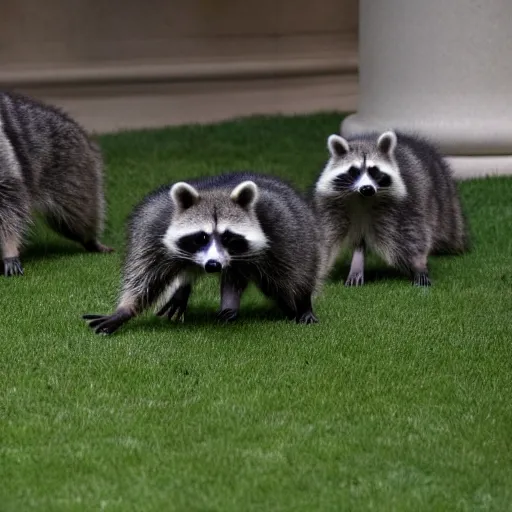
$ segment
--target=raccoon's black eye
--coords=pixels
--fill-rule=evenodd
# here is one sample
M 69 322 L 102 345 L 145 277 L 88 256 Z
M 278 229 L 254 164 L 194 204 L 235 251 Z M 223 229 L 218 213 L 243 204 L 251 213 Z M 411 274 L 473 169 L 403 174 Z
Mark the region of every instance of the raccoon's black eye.
M 378 181 L 377 182 L 378 185 L 382 188 L 388 187 L 391 186 L 392 180 L 390 176 L 388 174 L 382 173 L 382 175 Z
M 336 190 L 340 191 L 348 189 L 354 184 L 355 180 L 359 177 L 361 173 L 361 169 L 355 166 L 351 166 L 347 171 L 337 176 L 334 180 L 333 184 Z
M 178 245 L 180 249 L 186 252 L 193 253 L 204 247 L 209 242 L 210 236 L 206 233 L 201 231 L 201 232 L 196 233 L 182 237 L 178 242 Z
M 232 232 L 228 230 L 221 235 L 221 242 L 223 246 L 227 249 L 230 254 L 241 254 L 246 252 L 249 250 L 249 246 L 247 240 L 241 235 Z
M 374 166 L 367 167 L 367 171 L 371 178 L 375 180 L 379 187 L 389 187 L 391 184 L 391 179 L 389 175 L 381 171 L 378 167 Z
M 208 234 L 204 232 L 201 232 L 194 235 L 193 242 L 199 247 L 203 247 L 208 242 L 209 238 Z
M 348 175 L 354 179 L 355 179 L 359 176 L 361 172 L 360 168 L 353 166 L 351 166 L 347 172 Z
M 367 168 L 367 171 L 371 178 L 375 180 L 376 181 L 380 180 L 379 179 L 382 175 L 383 174 L 378 167 L 374 166 L 371 166 Z

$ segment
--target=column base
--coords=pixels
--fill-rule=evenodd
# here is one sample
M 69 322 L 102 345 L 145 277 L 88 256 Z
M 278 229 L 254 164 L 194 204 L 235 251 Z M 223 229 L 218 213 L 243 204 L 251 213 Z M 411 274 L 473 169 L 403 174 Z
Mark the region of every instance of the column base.
M 454 176 L 457 180 L 461 180 L 506 175 L 512 176 L 512 155 L 488 156 L 455 156 L 445 155 L 454 172 Z

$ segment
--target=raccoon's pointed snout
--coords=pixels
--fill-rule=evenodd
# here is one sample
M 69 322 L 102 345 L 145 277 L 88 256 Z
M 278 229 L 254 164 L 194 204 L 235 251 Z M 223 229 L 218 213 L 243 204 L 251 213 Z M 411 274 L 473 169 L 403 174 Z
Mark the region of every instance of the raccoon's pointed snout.
M 222 265 L 220 262 L 216 260 L 210 259 L 205 263 L 204 267 L 206 272 L 209 273 L 221 272 L 222 270 Z
M 229 265 L 229 256 L 218 241 L 215 234 L 210 244 L 202 251 L 196 255 L 196 262 L 208 273 L 220 273 L 225 267 Z
M 376 194 L 376 189 L 374 186 L 370 185 L 364 185 L 359 188 L 359 193 L 364 196 L 367 197 L 368 197 L 372 196 Z

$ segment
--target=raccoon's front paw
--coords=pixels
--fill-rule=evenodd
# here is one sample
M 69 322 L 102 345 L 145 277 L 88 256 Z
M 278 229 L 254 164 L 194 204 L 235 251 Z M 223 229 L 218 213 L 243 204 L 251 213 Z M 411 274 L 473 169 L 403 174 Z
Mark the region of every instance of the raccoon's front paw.
M 353 273 L 350 273 L 345 283 L 345 286 L 362 286 L 364 283 L 364 273 L 362 272 L 357 272 Z
M 88 322 L 89 327 L 93 329 L 96 334 L 108 335 L 113 333 L 127 321 L 132 317 L 131 313 L 119 311 L 111 315 L 86 314 L 81 317 Z
M 187 305 L 177 301 L 173 301 L 171 298 L 157 313 L 157 316 L 167 316 L 168 320 L 172 320 L 175 315 L 175 321 L 180 322 L 178 321 L 184 322 L 184 315 L 187 309 Z
M 428 275 L 428 272 L 415 272 L 414 275 L 413 280 L 413 284 L 416 286 L 427 287 L 432 285 L 432 284 Z
M 231 322 L 237 319 L 239 311 L 235 309 L 226 309 L 219 311 L 217 314 L 217 319 L 220 321 L 227 322 Z
M 7 277 L 18 275 L 22 275 L 24 274 L 22 265 L 19 257 L 11 257 L 3 259 L 4 271 L 4 275 Z
M 157 316 L 166 316 L 170 320 L 175 316 L 175 321 L 184 321 L 184 315 L 188 306 L 188 302 L 191 291 L 191 286 L 185 286 L 180 288 L 179 288 L 169 300 L 168 302 L 163 305 L 161 309 L 157 312 Z
M 312 311 L 307 311 L 301 315 L 296 317 L 296 322 L 300 324 L 309 324 L 318 323 L 318 319 L 317 318 Z

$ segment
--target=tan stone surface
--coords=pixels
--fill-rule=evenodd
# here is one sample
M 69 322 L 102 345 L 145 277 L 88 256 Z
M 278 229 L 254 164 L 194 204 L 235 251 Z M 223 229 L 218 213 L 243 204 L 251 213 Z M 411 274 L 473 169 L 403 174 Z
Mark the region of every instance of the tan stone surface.
M 139 0 L 48 0 L 7 0 L 0 21 L 0 87 L 19 90 L 64 107 L 92 130 L 107 131 L 125 128 L 214 121 L 236 116 L 263 113 L 303 113 L 321 110 L 355 110 L 357 98 L 357 0 L 265 0 L 249 4 L 234 0 L 192 0 L 185 2 L 157 0 L 146 2 Z

